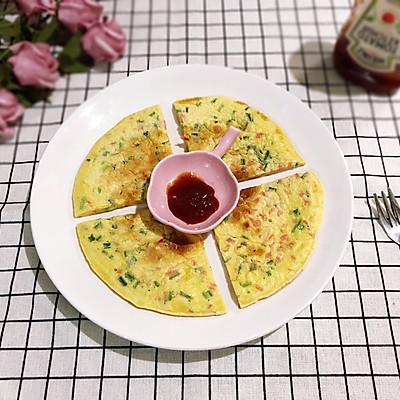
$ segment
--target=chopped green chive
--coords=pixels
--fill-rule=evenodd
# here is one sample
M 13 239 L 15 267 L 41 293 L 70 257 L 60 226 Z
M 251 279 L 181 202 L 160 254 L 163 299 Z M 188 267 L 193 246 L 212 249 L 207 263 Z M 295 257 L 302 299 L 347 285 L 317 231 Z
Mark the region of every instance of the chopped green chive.
M 134 256 L 132 256 L 126 263 L 127 266 L 129 267 L 133 265 L 133 264 L 137 262 L 137 258 Z
M 249 237 L 245 236 L 246 235 L 241 235 L 242 238 L 248 240 L 250 240 Z
M 123 277 L 121 276 L 120 275 L 118 279 L 120 283 L 124 286 L 128 285 L 127 284 L 127 283 Z
M 135 278 L 130 272 L 126 272 L 125 275 L 125 276 L 128 280 L 132 282 Z
M 213 296 L 213 292 L 210 290 L 208 290 L 202 293 L 202 294 L 205 299 L 207 299 Z
M 306 227 L 305 226 L 301 220 L 299 220 L 294 226 L 291 232 L 293 233 L 296 229 L 301 230 L 302 230 Z
M 247 151 L 248 150 L 252 149 L 254 152 L 260 163 L 264 166 L 263 169 L 265 170 L 268 164 L 267 158 L 268 159 L 270 155 L 270 153 L 268 149 L 264 154 L 264 151 L 256 146 L 254 145 L 248 145 L 247 147 Z
M 266 273 L 268 276 L 271 276 L 272 274 L 273 273 L 269 270 L 267 270 Z
M 202 104 L 200 100 L 199 102 L 196 103 L 197 108 L 198 107 Z
M 225 222 L 227 222 L 229 220 L 230 216 L 230 214 L 226 216 L 223 220 Z
M 101 221 L 99 221 L 94 227 L 94 229 L 99 229 L 103 227 L 103 225 Z
M 106 249 L 107 249 L 111 248 L 111 243 L 109 242 L 104 242 L 103 244 L 103 248 Z
M 170 301 L 172 300 L 174 296 L 174 292 L 172 291 L 171 291 L 167 294 L 169 295 L 165 298 L 164 303 L 168 302 L 166 301 Z
M 247 287 L 251 285 L 251 282 L 247 281 L 241 284 L 242 287 Z
M 170 279 L 171 280 L 175 278 L 181 274 L 178 272 L 168 278 Z
M 153 281 L 153 284 L 157 287 L 161 286 L 159 285 L 161 284 L 157 281 Z
M 88 238 L 89 241 L 91 242 L 95 240 L 95 238 L 93 234 L 91 234 Z
M 192 298 L 192 296 L 189 296 L 191 295 L 184 293 L 186 292 L 180 291 L 180 295 L 189 300 L 193 299 Z
M 257 270 L 257 264 L 255 263 L 251 263 L 250 267 L 250 271 Z
M 301 179 L 305 179 L 308 175 L 308 172 L 305 172 L 305 173 L 301 175 Z
M 108 163 L 103 163 L 101 168 L 102 172 L 106 171 L 109 167 L 110 168 L 111 165 Z
M 270 190 L 268 191 L 277 191 L 277 188 L 271 187 L 267 188 Z
M 80 209 L 83 209 L 85 206 L 87 202 L 87 199 L 84 197 L 83 197 L 80 202 Z
M 133 288 L 135 288 L 136 289 L 140 283 L 139 279 L 138 282 L 137 280 L 133 286 Z

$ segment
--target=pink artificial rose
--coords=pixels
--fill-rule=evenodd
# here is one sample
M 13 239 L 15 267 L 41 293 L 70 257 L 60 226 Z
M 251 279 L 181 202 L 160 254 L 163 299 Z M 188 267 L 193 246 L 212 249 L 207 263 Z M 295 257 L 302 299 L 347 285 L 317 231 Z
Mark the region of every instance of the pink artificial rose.
M 85 52 L 91 56 L 96 63 L 103 60 L 114 61 L 124 53 L 126 44 L 126 37 L 118 23 L 115 19 L 110 20 L 107 15 L 100 22 L 92 26 L 82 37 L 82 45 Z
M 0 141 L 9 140 L 15 136 L 15 128 L 10 125 L 18 119 L 24 112 L 24 107 L 18 103 L 16 96 L 11 92 L 6 89 L 0 89 Z
M 13 71 L 20 84 L 24 86 L 32 86 L 38 88 L 55 88 L 55 82 L 59 79 L 60 75 L 58 71 L 58 61 L 54 59 L 50 52 L 50 45 L 43 43 L 39 43 L 33 44 L 24 40 L 9 47 L 14 55 L 7 60 L 13 67 Z
M 53 13 L 56 7 L 56 4 L 54 0 L 16 0 L 17 7 L 20 13 L 28 17 L 32 15 L 41 13 L 46 12 Z
M 103 11 L 103 6 L 98 3 L 94 0 L 63 0 L 60 4 L 58 13 L 58 17 L 61 23 L 67 27 L 72 33 L 76 33 L 80 29 L 89 29 L 91 25 L 99 22 Z

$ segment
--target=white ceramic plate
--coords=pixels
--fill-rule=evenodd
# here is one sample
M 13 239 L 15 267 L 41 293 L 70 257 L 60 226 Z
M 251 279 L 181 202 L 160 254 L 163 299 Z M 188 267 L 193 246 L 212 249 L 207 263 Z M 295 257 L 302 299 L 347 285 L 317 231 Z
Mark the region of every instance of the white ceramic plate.
M 44 153 L 34 180 L 31 201 L 31 220 L 34 239 L 39 256 L 49 276 L 59 290 L 72 305 L 96 324 L 124 338 L 143 344 L 167 349 L 186 350 L 200 350 L 222 348 L 247 342 L 274 331 L 294 317 L 313 301 L 329 281 L 339 264 L 350 234 L 352 219 L 353 197 L 349 174 L 341 151 L 330 133 L 316 116 L 296 98 L 270 82 L 250 74 L 216 66 L 183 65 L 157 69 L 133 75 L 106 88 L 81 105 L 57 131 Z M 169 316 L 135 308 L 113 292 L 91 271 L 80 249 L 75 229 L 78 220 L 73 218 L 72 191 L 75 176 L 82 161 L 96 140 L 125 116 L 155 104 L 160 104 L 165 115 L 168 131 L 174 152 L 183 152 L 172 110 L 172 102 L 182 98 L 209 95 L 225 95 L 248 103 L 268 115 L 285 131 L 307 165 L 295 171 L 312 170 L 318 175 L 325 189 L 324 219 L 318 235 L 317 246 L 305 269 L 294 281 L 274 295 L 244 309 L 239 309 L 233 299 L 212 235 L 208 235 L 205 242 L 208 256 L 216 280 L 228 310 L 224 316 L 191 318 Z M 288 172 L 265 178 L 260 178 L 240 185 L 244 187 L 274 180 L 294 172 Z M 102 215 L 106 216 L 136 211 L 135 206 Z

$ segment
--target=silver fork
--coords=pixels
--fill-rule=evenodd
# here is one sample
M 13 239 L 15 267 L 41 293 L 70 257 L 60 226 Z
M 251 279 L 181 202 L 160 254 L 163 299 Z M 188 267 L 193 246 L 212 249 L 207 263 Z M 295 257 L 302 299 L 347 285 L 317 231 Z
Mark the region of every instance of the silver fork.
M 388 237 L 396 243 L 400 245 L 400 207 L 392 192 L 390 188 L 388 188 L 388 198 L 384 192 L 381 191 L 382 203 L 375 192 L 374 195 L 378 217 L 379 222 Z M 381 202 L 384 206 L 384 210 L 383 208 Z

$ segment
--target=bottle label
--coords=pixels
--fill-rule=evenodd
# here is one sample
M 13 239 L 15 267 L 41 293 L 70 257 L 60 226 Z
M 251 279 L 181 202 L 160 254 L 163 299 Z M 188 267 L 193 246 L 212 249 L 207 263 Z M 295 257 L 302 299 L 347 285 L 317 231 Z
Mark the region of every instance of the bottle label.
M 350 54 L 360 65 L 369 70 L 381 72 L 391 72 L 400 69 L 400 0 L 374 0 L 360 5 L 361 10 L 356 10 L 358 16 L 352 23 L 347 31 L 347 37 L 349 41 L 348 49 Z

